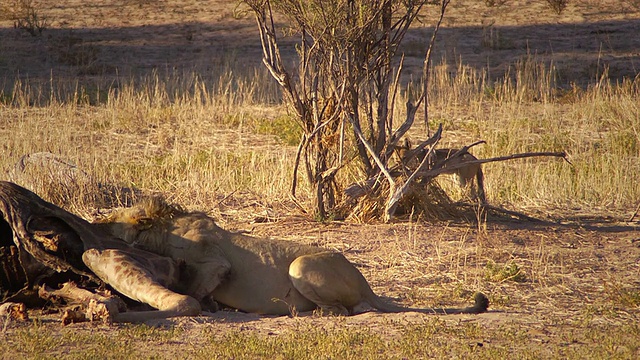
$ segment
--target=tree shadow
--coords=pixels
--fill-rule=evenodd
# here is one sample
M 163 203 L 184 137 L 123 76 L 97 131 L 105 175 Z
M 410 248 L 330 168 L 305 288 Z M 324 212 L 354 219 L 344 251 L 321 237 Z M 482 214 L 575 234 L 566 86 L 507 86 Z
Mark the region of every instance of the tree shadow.
M 42 35 L 34 37 L 19 29 L 0 28 L 0 80 L 5 91 L 10 90 L 16 79 L 45 84 L 52 81 L 66 81 L 83 84 L 91 84 L 99 81 L 114 84 L 123 79 L 170 74 L 194 74 L 208 81 L 213 81 L 230 68 L 236 73 L 253 74 L 256 68 L 262 68 L 262 52 L 257 28 L 252 19 L 243 18 L 214 22 L 192 22 L 124 27 L 91 27 L 74 29 L 47 28 Z M 456 75 L 459 63 L 485 72 L 490 80 L 501 79 L 518 62 L 532 57 L 547 64 L 553 63 L 558 72 L 557 85 L 566 86 L 572 83 L 582 86 L 597 80 L 606 67 L 609 78 L 615 81 L 636 77 L 640 66 L 640 36 L 640 20 L 617 20 L 587 23 L 527 25 L 519 26 L 470 26 L 441 28 L 433 57 L 435 64 L 444 63 L 451 74 Z M 405 55 L 404 80 L 421 78 L 424 51 L 434 28 L 428 27 L 417 27 L 409 30 L 398 53 Z M 286 62 L 294 68 L 296 57 L 295 45 L 298 37 L 284 37 L 280 49 Z

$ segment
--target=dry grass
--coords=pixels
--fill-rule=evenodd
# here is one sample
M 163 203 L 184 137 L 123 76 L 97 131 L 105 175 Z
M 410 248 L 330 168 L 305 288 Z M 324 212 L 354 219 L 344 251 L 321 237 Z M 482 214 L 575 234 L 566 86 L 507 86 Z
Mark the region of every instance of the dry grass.
M 148 189 L 172 194 L 176 200 L 213 209 L 220 198 L 235 191 L 248 191 L 279 199 L 287 199 L 295 139 L 299 133 L 285 108 L 277 105 L 281 99 L 276 84 L 256 60 L 247 40 L 245 47 L 214 54 L 207 66 L 194 62 L 189 67 L 153 66 L 154 71 L 126 71 L 126 76 L 104 70 L 91 76 L 67 77 L 68 63 L 47 75 L 36 77 L 3 78 L 2 109 L 4 143 L 0 169 L 10 169 L 23 154 L 47 151 L 72 162 L 90 174 L 95 182 Z M 435 68 L 431 89 L 431 127 L 440 122 L 445 124 L 444 146 L 460 146 L 480 138 L 488 143 L 473 150 L 477 156 L 486 157 L 529 151 L 567 151 L 574 167 L 557 160 L 533 159 L 486 165 L 488 201 L 517 209 L 555 209 L 566 208 L 627 213 L 640 201 L 638 158 L 640 151 L 637 134 L 639 79 L 609 82 L 605 58 L 608 53 L 601 48 L 593 74 L 585 70 L 587 77 L 575 80 L 590 85 L 580 88 L 559 80 L 570 74 L 564 61 L 561 70 L 551 56 L 527 54 L 496 68 L 465 64 L 467 57 L 453 65 L 443 52 L 443 63 Z M 141 36 L 151 44 L 178 41 L 185 30 L 194 37 L 185 46 L 194 54 L 204 51 L 209 32 L 246 34 L 251 18 L 230 21 L 227 6 L 213 1 L 202 14 L 193 11 L 185 0 L 150 5 L 147 1 L 128 4 L 121 10 L 128 14 L 144 11 L 157 27 L 161 39 L 154 39 L 144 20 L 129 16 L 131 24 L 143 25 Z M 65 49 L 59 42 L 80 38 L 81 42 L 67 48 L 73 52 L 114 42 L 115 31 L 95 34 L 82 30 L 90 21 L 36 1 L 33 6 L 51 19 L 52 28 L 68 29 L 70 33 L 53 33 L 49 46 L 55 53 Z M 476 24 L 460 16 L 471 11 L 508 25 L 525 20 L 526 11 L 512 13 L 518 3 L 487 8 L 474 3 L 452 4 L 448 17 L 451 27 Z M 118 23 L 109 6 L 94 8 L 76 4 L 86 17 L 102 21 L 91 26 L 110 28 Z M 580 17 L 601 21 L 586 3 L 568 7 L 558 19 L 571 22 Z M 441 38 L 445 46 L 472 48 L 479 44 L 452 42 L 460 37 L 446 27 Z M 535 20 L 543 24 L 555 19 L 542 2 L 523 8 L 545 14 L 548 18 Z M 339 181 L 346 184 L 363 177 L 356 167 L 343 172 Z M 407 37 L 409 56 L 419 45 L 420 28 Z M 174 12 L 189 23 L 186 29 L 171 25 Z M 443 180 L 444 189 L 456 199 L 460 197 L 460 190 Z M 195 23 L 207 16 L 221 20 L 215 27 Z M 395 107 L 397 119 L 403 119 L 404 99 L 400 96 Z M 146 60 L 138 66 L 145 69 L 158 53 L 139 53 Z M 623 59 L 627 54 L 615 52 L 615 39 L 608 37 L 609 52 Z M 413 138 L 425 138 L 423 127 L 417 123 L 411 134 Z M 628 9 L 614 20 L 632 19 L 638 14 Z M 604 1 L 598 5 L 604 13 L 616 4 Z M 305 179 L 301 179 L 301 202 L 306 202 Z M 103 51 L 98 62 L 117 60 Z M 28 63 L 36 74 L 42 74 L 36 64 Z M 20 42 L 16 53 L 29 48 Z M 407 73 L 415 72 L 407 59 Z M 0 64 L 10 68 L 7 61 L 0 58 Z
M 520 160 L 484 165 L 490 202 L 525 208 L 583 208 L 595 211 L 627 211 L 640 201 L 638 187 L 640 170 L 637 159 L 640 154 L 637 126 L 640 115 L 640 79 L 624 80 L 621 84 L 608 81 L 606 72 L 585 90 L 575 87 L 563 91 L 555 87 L 556 69 L 538 61 L 534 56 L 528 56 L 515 65 L 515 73 L 506 74 L 503 81 L 491 83 L 484 74 L 461 65 L 455 70 L 442 66 L 437 69 L 432 92 L 436 95 L 431 117 L 434 122 L 445 122 L 445 132 L 442 146 L 460 146 L 481 138 L 488 143 L 472 149 L 478 157 L 491 157 L 531 151 L 566 151 L 573 166 L 558 160 L 538 159 Z M 414 131 L 414 135 L 420 138 L 419 131 Z
M 66 101 L 55 98 L 43 106 L 33 107 L 24 104 L 43 101 L 35 97 L 42 92 L 18 83 L 12 94 L 12 105 L 2 107 L 4 151 L 1 168 L 11 170 L 22 155 L 41 152 L 49 152 L 90 174 L 91 183 L 152 190 L 171 195 L 173 201 L 187 203 L 197 207 L 212 207 L 217 196 L 223 196 L 236 191 L 253 191 L 275 199 L 286 194 L 294 149 L 281 147 L 276 136 L 257 135 L 254 130 L 266 121 L 280 115 L 279 107 L 259 105 L 255 99 L 256 91 L 269 91 L 269 87 L 257 89 L 260 83 L 260 76 L 230 79 L 230 72 L 209 89 L 194 74 L 185 78 L 174 76 L 166 78 L 154 77 L 104 90 L 105 101 L 93 107 L 79 95 L 82 91 L 60 94 Z M 47 168 L 37 169 L 38 163 L 27 168 L 31 173 L 23 177 L 10 170 L 12 180 L 41 182 L 34 190 L 57 192 L 56 186 L 69 186 L 52 177 Z M 57 200 L 64 205 L 78 204 L 82 197 Z M 68 101 L 68 97 L 78 98 L 78 101 Z M 83 206 L 95 206 L 100 204 L 84 204 Z
M 534 227 L 518 230 L 518 225 L 498 224 L 485 236 L 466 226 L 441 226 L 419 223 L 373 224 L 368 225 L 329 223 L 286 219 L 253 227 L 253 235 L 278 237 L 340 250 L 359 267 L 377 293 L 410 306 L 441 306 L 466 304 L 476 289 L 489 293 L 493 312 L 476 316 L 431 317 L 420 314 L 390 314 L 366 313 L 351 317 L 319 317 L 313 314 L 300 314 L 296 317 L 269 317 L 233 312 L 220 312 L 211 317 L 184 318 L 152 323 L 147 326 L 112 326 L 80 324 L 62 328 L 54 315 L 32 314 L 32 324 L 10 323 L 0 348 L 5 354 L 33 358 L 43 355 L 68 358 L 100 357 L 105 358 L 137 357 L 242 358 L 425 358 L 474 357 L 497 359 L 513 356 L 520 358 L 635 358 L 640 350 L 637 341 L 640 331 L 637 325 L 639 298 L 636 285 L 638 248 L 607 233 L 595 234 L 577 227 Z
M 283 107 L 268 105 L 278 94 L 268 81 L 267 74 L 260 72 L 234 78 L 229 69 L 215 85 L 207 85 L 195 75 L 158 75 L 103 90 L 94 96 L 102 101 L 92 106 L 83 89 L 70 90 L 63 85 L 46 102 L 41 96 L 48 90 L 17 82 L 9 103 L 1 108 L 4 156 L 0 168 L 11 169 L 22 155 L 46 151 L 74 164 L 91 175 L 94 182 L 159 191 L 173 195 L 171 200 L 212 208 L 216 198 L 237 191 L 249 191 L 277 199 L 287 199 L 295 150 L 291 143 L 298 130 Z M 485 165 L 487 191 L 490 202 L 520 209 L 580 208 L 603 211 L 629 212 L 640 200 L 640 170 L 637 159 L 640 149 L 637 130 L 640 90 L 638 80 L 612 84 L 604 76 L 591 87 L 558 92 L 552 85 L 554 69 L 547 69 L 533 58 L 522 61 L 531 65 L 519 65 L 513 81 L 508 73 L 503 82 L 491 83 L 481 74 L 460 65 L 454 78 L 445 66 L 437 68 L 433 89 L 432 120 L 446 124 L 442 146 L 466 144 L 479 138 L 488 142 L 474 149 L 476 156 L 488 157 L 531 151 L 566 151 L 573 166 L 559 160 L 531 159 Z M 355 168 L 343 175 L 343 184 L 361 177 Z M 455 196 L 460 192 L 451 181 L 443 181 L 442 186 Z M 421 138 L 422 126 L 417 125 L 411 136 Z M 305 201 L 305 187 L 300 196 Z

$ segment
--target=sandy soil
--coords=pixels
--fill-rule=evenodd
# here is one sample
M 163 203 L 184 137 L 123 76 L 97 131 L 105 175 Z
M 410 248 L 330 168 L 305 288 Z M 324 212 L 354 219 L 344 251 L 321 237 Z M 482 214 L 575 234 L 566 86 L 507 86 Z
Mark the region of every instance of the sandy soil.
M 376 292 L 389 300 L 416 307 L 437 306 L 462 306 L 468 304 L 473 291 L 482 290 L 493 301 L 489 312 L 481 315 L 452 315 L 439 318 L 449 326 L 456 327 L 462 324 L 476 324 L 484 329 L 513 331 L 526 339 L 521 345 L 548 350 L 550 355 L 557 346 L 592 346 L 580 333 L 588 326 L 610 329 L 638 322 L 640 315 L 637 305 L 629 307 L 622 300 L 624 290 L 636 291 L 640 286 L 640 248 L 639 223 L 621 223 L 609 221 L 590 221 L 565 225 L 544 223 L 538 224 L 507 221 L 489 221 L 484 229 L 468 224 L 445 223 L 435 224 L 412 224 L 405 222 L 375 225 L 332 223 L 324 225 L 287 214 L 280 214 L 280 220 L 267 223 L 250 223 L 250 214 L 255 214 L 259 206 L 247 203 L 244 212 L 228 209 L 226 227 L 247 231 L 256 236 L 269 236 L 322 246 L 341 251 L 359 267 Z M 181 329 L 170 343 L 155 343 L 149 351 L 166 357 L 180 350 L 175 345 L 180 343 L 195 346 L 232 331 L 268 336 L 284 334 L 302 328 L 342 329 L 349 328 L 367 328 L 388 338 L 399 336 L 406 326 L 426 324 L 433 316 L 415 313 L 387 314 L 368 312 L 350 317 L 319 317 L 308 312 L 295 317 L 270 317 L 224 310 L 208 316 L 151 321 L 147 325 Z M 53 333 L 60 331 L 109 332 L 119 328 L 96 324 L 75 324 L 63 329 L 57 314 L 44 314 L 34 310 L 30 315 Z M 488 261 L 499 264 L 516 263 L 520 268 L 525 281 L 492 280 L 487 265 Z M 488 348 L 505 346 L 501 340 L 488 335 L 469 339 L 469 343 L 481 343 Z M 6 331 L 7 337 L 28 325 L 13 322 Z M 567 336 L 575 338 L 575 343 L 567 344 Z M 140 346 L 150 346 L 142 341 Z

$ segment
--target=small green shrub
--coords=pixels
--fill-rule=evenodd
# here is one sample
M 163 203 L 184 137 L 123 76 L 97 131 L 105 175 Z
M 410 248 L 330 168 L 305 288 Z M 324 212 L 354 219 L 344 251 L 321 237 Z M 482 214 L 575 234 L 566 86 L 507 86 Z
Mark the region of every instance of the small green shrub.
M 631 308 L 640 306 L 640 290 L 632 288 L 622 286 L 614 282 L 615 283 L 605 283 L 605 292 L 609 301 L 619 306 L 626 308 Z
M 263 119 L 259 121 L 256 127 L 256 132 L 260 134 L 274 135 L 284 144 L 294 146 L 299 143 L 302 135 L 302 129 L 293 116 L 285 115 L 273 119 Z
M 484 0 L 486 6 L 489 7 L 498 7 L 506 4 L 506 0 Z
M 510 262 L 504 265 L 500 265 L 490 260 L 485 267 L 485 278 L 490 281 L 497 282 L 512 281 L 521 283 L 527 281 L 526 276 L 519 266 L 515 262 Z
M 567 7 L 568 1 L 569 0 L 546 0 L 549 6 L 552 10 L 558 14 L 561 14 L 563 10 Z

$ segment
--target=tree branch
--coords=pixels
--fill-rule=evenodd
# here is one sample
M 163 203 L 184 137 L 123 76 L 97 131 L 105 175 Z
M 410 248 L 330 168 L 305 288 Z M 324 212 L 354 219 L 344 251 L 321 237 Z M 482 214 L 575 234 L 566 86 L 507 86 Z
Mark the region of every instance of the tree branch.
M 424 171 L 420 171 L 418 175 L 420 178 L 427 179 L 433 178 L 442 173 L 465 167 L 471 164 L 481 164 L 493 162 L 510 160 L 522 158 L 535 157 L 560 157 L 570 164 L 572 163 L 566 158 L 567 154 L 564 152 L 531 152 L 527 153 L 522 153 L 505 156 L 491 158 L 472 160 L 450 165 L 446 169 L 441 167 L 435 168 L 437 167 Z
M 371 155 L 375 162 L 378 166 L 380 170 L 388 180 L 391 189 L 395 189 L 396 184 L 393 178 L 387 169 L 385 165 L 376 154 L 374 149 L 371 146 L 366 140 L 360 129 L 356 126 L 354 121 L 350 115 L 348 117 L 356 134 L 366 149 Z
M 344 190 L 344 194 L 350 198 L 355 199 L 365 195 L 367 192 L 371 191 L 378 180 L 379 175 L 375 175 L 360 183 L 353 184 Z M 435 144 L 441 135 L 442 129 L 441 124 L 438 131 L 430 138 L 421 143 L 418 148 L 421 149 L 427 146 Z M 390 169 L 389 173 L 393 176 L 399 176 L 404 172 L 400 171 L 400 166 L 397 165 Z M 417 153 L 417 151 L 414 153 L 409 153 L 412 154 Z
M 408 190 L 412 183 L 425 166 L 429 163 L 430 154 L 434 151 L 436 143 L 441 139 L 442 129 L 442 124 L 440 124 L 438 130 L 431 138 L 427 140 L 432 145 L 426 155 L 425 155 L 417 169 L 409 176 L 402 186 L 393 192 L 390 189 L 390 195 L 385 208 L 384 221 L 386 222 L 390 221 L 394 214 L 398 203 Z

